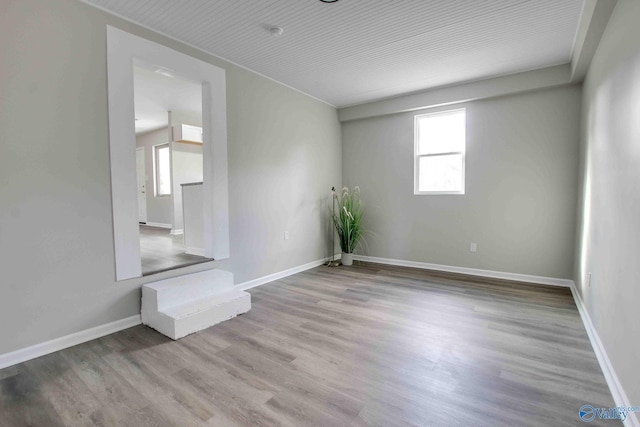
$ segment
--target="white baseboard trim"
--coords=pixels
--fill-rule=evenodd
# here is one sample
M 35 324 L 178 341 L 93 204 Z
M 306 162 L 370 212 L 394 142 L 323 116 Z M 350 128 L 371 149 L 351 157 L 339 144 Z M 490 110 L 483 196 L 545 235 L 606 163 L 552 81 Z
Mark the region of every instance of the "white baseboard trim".
M 187 247 L 185 253 L 187 254 L 201 256 L 205 256 L 203 248 L 199 248 Z
M 172 228 L 171 224 L 160 223 L 152 222 L 147 222 L 144 225 L 161 228 L 171 229 Z
M 317 260 L 298 266 L 275 273 L 235 285 L 236 289 L 245 290 L 250 289 L 297 273 L 308 270 L 327 263 L 330 260 L 330 256 L 322 259 Z M 338 254 L 334 256 L 334 260 L 340 259 L 341 255 Z
M 180 235 L 184 233 L 184 230 L 182 229 L 172 229 L 170 232 L 171 235 Z
M 455 273 L 492 278 L 547 285 L 565 287 L 571 287 L 572 280 L 514 273 L 486 270 L 428 263 L 393 259 L 375 257 L 358 255 L 354 255 L 354 260 L 382 264 L 417 268 Z
M 130 317 L 105 324 L 68 335 L 38 344 L 0 355 L 0 369 L 8 367 L 76 345 L 95 339 L 141 324 L 141 317 L 139 314 Z
M 573 280 L 570 287 L 573 297 L 583 323 L 592 346 L 615 403 L 619 407 L 640 406 L 640 402 L 630 402 L 611 363 L 607 353 L 591 320 L 590 316 L 578 291 Z M 628 427 L 640 427 L 640 413 L 636 412 L 630 412 L 623 424 Z

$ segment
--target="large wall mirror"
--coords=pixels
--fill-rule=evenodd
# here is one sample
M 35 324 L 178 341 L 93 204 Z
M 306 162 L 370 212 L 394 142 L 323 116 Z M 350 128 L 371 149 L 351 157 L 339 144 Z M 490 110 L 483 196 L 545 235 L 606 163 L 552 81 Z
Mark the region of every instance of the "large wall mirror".
M 117 281 L 137 277 L 147 273 L 166 269 L 143 264 L 148 256 L 144 241 L 146 234 L 154 228 L 166 228 L 168 236 L 180 235 L 187 255 L 204 260 L 229 258 L 229 238 L 225 70 L 161 45 L 108 26 L 107 42 L 109 119 L 111 173 L 116 272 Z M 160 120 L 153 110 L 163 108 L 164 120 Z M 152 96 L 152 92 L 163 92 L 161 99 Z M 191 107 L 199 102 L 199 108 Z

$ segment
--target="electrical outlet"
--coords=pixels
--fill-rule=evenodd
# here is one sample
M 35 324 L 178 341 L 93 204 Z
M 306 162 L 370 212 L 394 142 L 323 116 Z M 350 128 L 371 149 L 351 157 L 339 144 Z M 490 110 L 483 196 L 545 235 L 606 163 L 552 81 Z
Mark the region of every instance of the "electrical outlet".
M 477 243 L 472 243 L 474 242 L 470 243 L 470 249 L 469 247 L 470 252 L 474 252 L 473 253 L 477 252 Z
M 590 272 L 588 272 L 587 281 L 588 287 L 591 288 L 592 278 L 592 273 Z
M 284 240 L 289 240 L 289 231 L 284 231 Z

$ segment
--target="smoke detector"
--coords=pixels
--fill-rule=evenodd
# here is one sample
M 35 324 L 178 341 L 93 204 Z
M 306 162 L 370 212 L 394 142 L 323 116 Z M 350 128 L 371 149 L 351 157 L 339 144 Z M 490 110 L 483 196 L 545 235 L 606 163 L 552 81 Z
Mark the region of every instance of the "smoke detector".
M 274 37 L 278 37 L 282 35 L 284 31 L 282 27 L 280 27 L 274 26 L 269 29 L 269 33 Z

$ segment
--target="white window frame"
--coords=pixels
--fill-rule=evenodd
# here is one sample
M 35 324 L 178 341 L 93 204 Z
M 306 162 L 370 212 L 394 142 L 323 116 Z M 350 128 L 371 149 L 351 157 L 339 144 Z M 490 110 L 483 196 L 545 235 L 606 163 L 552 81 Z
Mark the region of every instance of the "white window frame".
M 424 114 L 414 115 L 414 195 L 464 195 L 466 186 L 465 184 L 466 180 L 465 174 L 466 170 L 466 128 L 465 131 L 465 137 L 464 150 L 460 151 L 443 152 L 428 154 L 419 154 L 419 143 L 420 139 L 418 122 L 424 117 L 442 115 L 462 111 L 465 113 L 465 128 L 466 126 L 466 108 L 458 108 L 460 109 L 447 110 Z M 420 159 L 424 157 L 433 157 L 442 156 L 445 155 L 461 155 L 462 168 L 461 175 L 462 188 L 458 191 L 419 191 L 420 166 Z
M 171 197 L 172 182 L 171 171 L 169 171 L 169 192 L 165 194 L 160 192 L 159 183 L 160 185 L 160 172 L 158 162 L 159 161 L 158 150 L 162 149 L 166 147 L 169 151 L 169 161 L 171 164 L 171 150 L 170 143 L 167 142 L 153 146 L 153 160 L 154 182 L 154 197 Z

